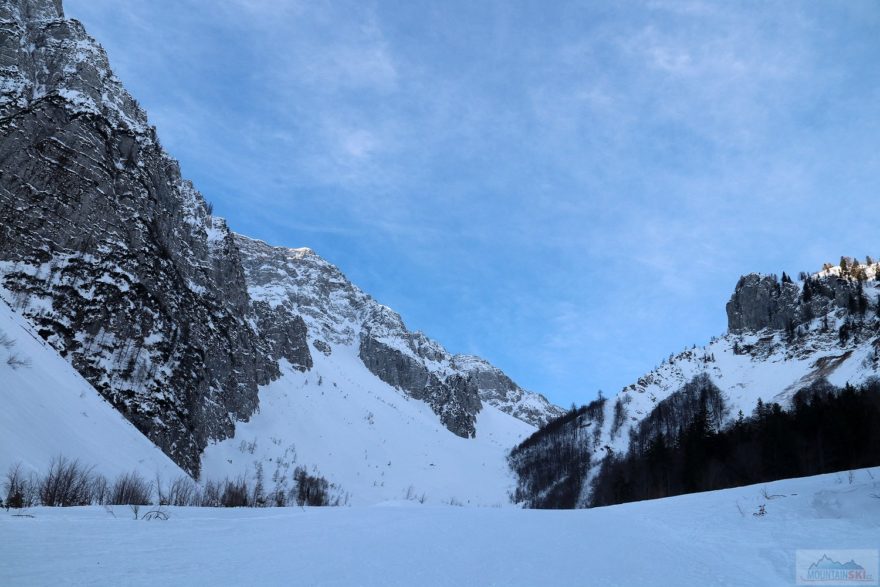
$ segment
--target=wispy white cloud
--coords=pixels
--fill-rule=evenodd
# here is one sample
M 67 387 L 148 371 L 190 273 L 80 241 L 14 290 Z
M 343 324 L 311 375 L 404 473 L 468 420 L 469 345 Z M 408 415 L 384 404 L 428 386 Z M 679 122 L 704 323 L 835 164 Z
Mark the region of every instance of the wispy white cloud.
M 672 350 L 706 339 L 724 327 L 723 303 L 740 271 L 808 268 L 843 252 L 854 255 L 874 237 L 880 127 L 880 75 L 876 67 L 880 10 L 872 3 L 805 4 L 773 1 L 749 6 L 698 1 L 560 2 L 535 7 L 526 2 L 472 3 L 223 0 L 207 7 L 202 2 L 66 0 L 67 9 L 107 45 L 113 64 L 151 113 L 163 141 L 237 229 L 283 244 L 312 246 L 348 270 L 381 299 L 400 308 L 411 324 L 438 336 L 454 350 L 481 350 L 530 387 L 557 393 L 560 403 L 601 386 L 610 392 Z

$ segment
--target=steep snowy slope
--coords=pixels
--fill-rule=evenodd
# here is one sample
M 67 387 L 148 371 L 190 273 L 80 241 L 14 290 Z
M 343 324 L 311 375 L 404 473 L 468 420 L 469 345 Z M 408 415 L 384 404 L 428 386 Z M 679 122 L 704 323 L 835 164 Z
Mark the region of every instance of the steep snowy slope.
M 306 374 L 282 366 L 282 377 L 260 390 L 260 410 L 246 423 L 237 423 L 235 437 L 206 447 L 202 463 L 203 474 L 215 478 L 245 474 L 252 479 L 261 463 L 267 491 L 275 488 L 275 478 L 288 488 L 292 472 L 297 464 L 314 470 L 341 488 L 337 494 L 347 493 L 351 504 L 370 504 L 390 500 L 413 499 L 433 503 L 454 502 L 473 505 L 493 506 L 506 504 L 514 480 L 506 464 L 506 452 L 535 428 L 487 404 L 476 418 L 477 437 L 461 438 L 445 428 L 428 405 L 387 384 L 368 371 L 357 355 L 357 346 L 334 345 L 332 354 L 315 353 L 315 366 Z
M 134 470 L 150 478 L 157 472 L 166 480 L 184 475 L 183 471 L 118 412 L 55 351 L 39 338 L 27 322 L 0 299 L 0 435 L 0 474 L 5 474 L 10 466 L 19 462 L 28 470 L 44 473 L 53 457 L 60 455 L 95 466 L 96 470 L 110 477 Z

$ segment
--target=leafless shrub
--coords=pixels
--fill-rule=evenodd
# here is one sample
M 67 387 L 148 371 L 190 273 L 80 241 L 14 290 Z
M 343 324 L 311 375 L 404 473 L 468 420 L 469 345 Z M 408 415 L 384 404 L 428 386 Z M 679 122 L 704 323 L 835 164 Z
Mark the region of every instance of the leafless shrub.
M 330 484 L 331 492 L 331 496 L 329 497 L 327 505 L 331 507 L 340 507 L 349 505 L 350 495 L 348 492 L 344 492 L 340 487 L 334 484 Z
M 10 353 L 6 360 L 6 364 L 15 370 L 21 367 L 30 367 L 31 363 L 30 359 L 21 357 L 15 353 Z
M 414 486 L 410 485 L 407 490 L 405 497 L 406 500 L 411 501 L 416 501 L 422 504 L 424 504 L 427 498 L 425 493 L 418 494 L 415 489 Z
M 63 507 L 88 505 L 92 502 L 93 468 L 84 466 L 77 460 L 70 461 L 65 457 L 59 456 L 52 459 L 49 470 L 40 481 L 38 492 L 41 505 L 47 506 L 59 506 Z
M 180 476 L 173 481 L 168 489 L 166 499 L 168 505 L 179 506 L 195 506 L 200 505 L 201 498 L 196 485 L 191 478 L 184 476 Z
M 108 502 L 110 494 L 110 487 L 107 479 L 104 475 L 98 474 L 92 475 L 92 487 L 91 485 L 92 502 L 97 505 L 103 505 Z
M 276 489 L 271 492 L 269 496 L 269 500 L 271 501 L 271 505 L 273 505 L 276 507 L 286 507 L 288 503 L 287 494 L 283 489 Z
M 296 483 L 296 503 L 300 506 L 325 506 L 330 505 L 328 491 L 330 487 L 329 483 L 325 478 L 314 475 L 310 475 L 304 467 L 297 467 L 294 472 L 294 479 Z
M 150 484 L 141 476 L 136 472 L 131 472 L 120 475 L 116 480 L 110 492 L 109 505 L 149 505 L 151 494 Z
M 777 494 L 770 494 L 769 495 L 768 490 L 765 486 L 761 491 L 761 496 L 768 501 L 771 500 L 778 498 L 786 497 L 785 495 Z

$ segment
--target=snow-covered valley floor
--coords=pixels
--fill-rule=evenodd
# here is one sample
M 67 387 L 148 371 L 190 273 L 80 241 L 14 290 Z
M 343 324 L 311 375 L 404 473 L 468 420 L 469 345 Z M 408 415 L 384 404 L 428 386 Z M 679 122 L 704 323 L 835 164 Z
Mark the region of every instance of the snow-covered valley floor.
M 347 508 L 221 509 L 168 508 L 168 521 L 134 520 L 128 507 L 114 507 L 115 517 L 100 507 L 30 509 L 26 518 L 0 511 L 0 585 L 576 585 L 625 586 L 794 585 L 796 549 L 877 549 L 880 545 L 880 475 L 880 468 L 808 478 L 591 510 L 559 511 L 427 506 L 409 502 Z M 767 515 L 753 515 L 763 503 Z

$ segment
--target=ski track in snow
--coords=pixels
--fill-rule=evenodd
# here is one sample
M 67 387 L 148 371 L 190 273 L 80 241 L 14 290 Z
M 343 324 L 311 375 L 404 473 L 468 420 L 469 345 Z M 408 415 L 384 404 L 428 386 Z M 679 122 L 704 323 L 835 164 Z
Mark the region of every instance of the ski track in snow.
M 395 502 L 373 507 L 252 509 L 167 508 L 169 521 L 134 521 L 128 507 L 116 506 L 114 517 L 100 507 L 70 508 L 33 508 L 29 518 L 0 512 L 0 585 L 264 585 L 375 586 L 416 585 L 581 585 L 618 586 L 673 585 L 680 587 L 792 585 L 795 581 L 794 561 L 796 549 L 876 549 L 880 544 L 880 501 L 871 495 L 880 492 L 880 469 L 856 471 L 851 484 L 846 472 L 589 510 L 557 511 L 429 506 Z M 766 516 L 753 516 L 760 504 L 766 504 Z M 766 500 L 763 490 L 782 497 Z

